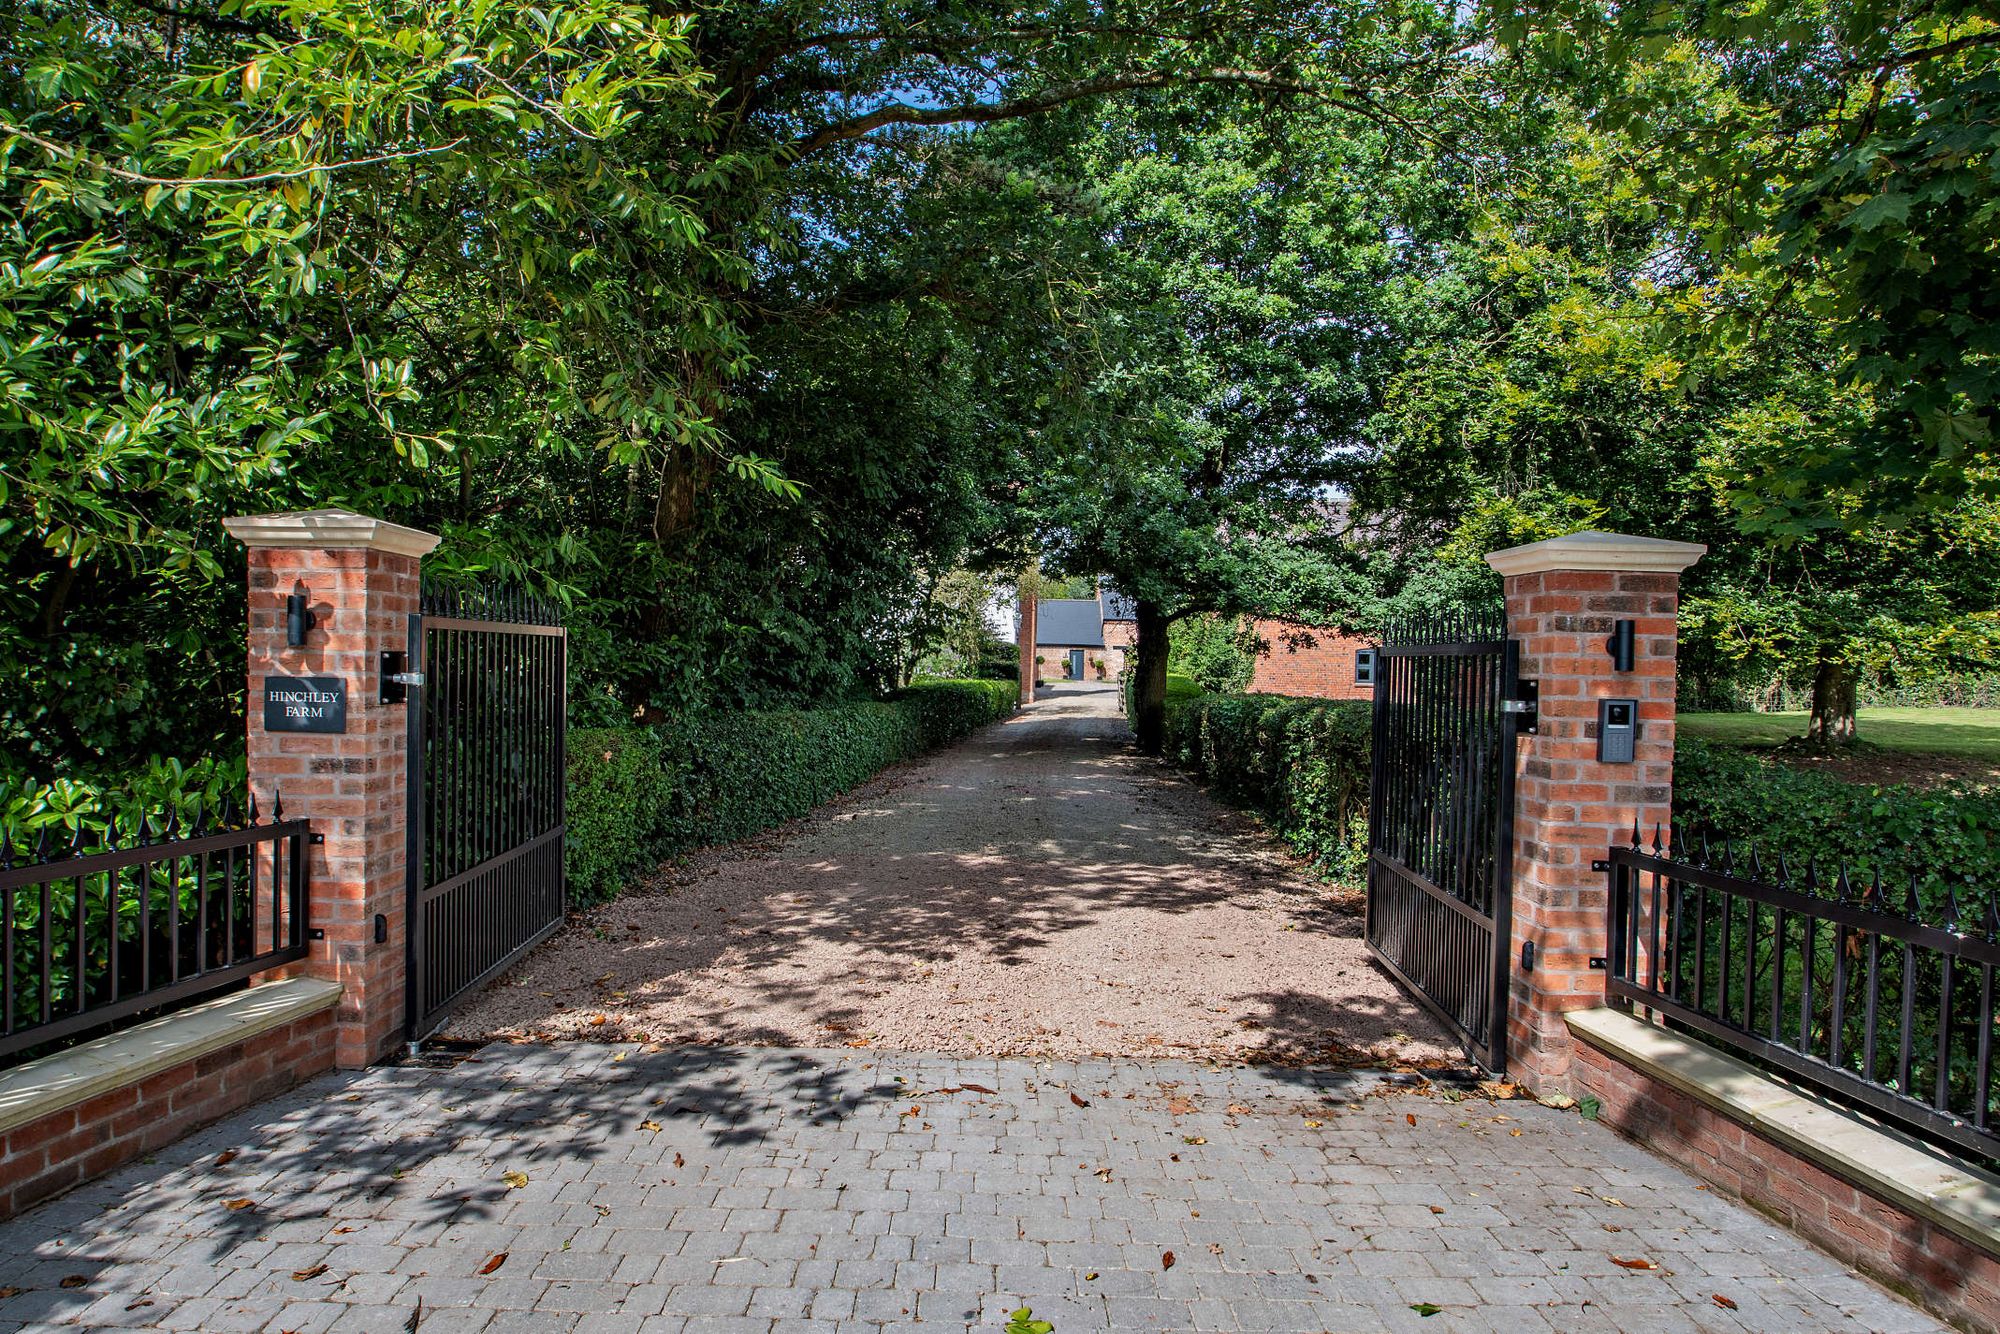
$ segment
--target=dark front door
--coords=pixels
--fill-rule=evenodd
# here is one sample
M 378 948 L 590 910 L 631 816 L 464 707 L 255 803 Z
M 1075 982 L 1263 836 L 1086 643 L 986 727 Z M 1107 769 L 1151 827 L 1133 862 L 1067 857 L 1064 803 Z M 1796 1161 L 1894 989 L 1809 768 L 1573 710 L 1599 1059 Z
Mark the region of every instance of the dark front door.
M 565 907 L 565 836 L 566 634 L 552 608 L 522 595 L 425 589 L 420 614 L 410 617 L 410 664 L 421 682 L 409 691 L 408 965 L 407 1029 L 412 1042 L 442 1027 L 455 1003 L 517 960 L 561 925 Z
M 1080 649 L 1075 649 L 1070 652 L 1070 675 L 1072 679 L 1079 680 L 1084 679 L 1085 651 Z
M 1511 866 L 1516 742 L 1525 718 L 1532 718 L 1518 679 L 1518 648 L 1497 616 L 1489 620 L 1408 625 L 1388 633 L 1376 656 L 1366 935 L 1371 952 L 1460 1037 L 1470 1055 L 1490 1069 L 1504 1069 L 1511 920 Z

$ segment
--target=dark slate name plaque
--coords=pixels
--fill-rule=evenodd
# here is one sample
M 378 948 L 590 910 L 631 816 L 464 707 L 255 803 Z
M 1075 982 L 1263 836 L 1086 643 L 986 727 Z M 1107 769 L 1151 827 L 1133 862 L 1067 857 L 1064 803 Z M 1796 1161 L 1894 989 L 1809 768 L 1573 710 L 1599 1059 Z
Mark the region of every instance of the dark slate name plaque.
M 315 733 L 345 733 L 347 729 L 347 688 L 345 679 L 337 677 L 265 677 L 264 682 L 264 728 L 268 732 Z

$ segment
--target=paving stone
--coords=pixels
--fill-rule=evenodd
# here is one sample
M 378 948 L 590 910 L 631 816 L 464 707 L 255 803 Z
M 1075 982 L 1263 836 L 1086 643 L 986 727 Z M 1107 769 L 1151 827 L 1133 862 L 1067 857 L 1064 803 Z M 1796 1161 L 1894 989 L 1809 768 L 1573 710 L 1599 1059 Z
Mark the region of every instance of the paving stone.
M 453 1068 L 392 1068 L 327 1076 L 0 1226 L 0 1313 L 0 1334 L 20 1327 L 401 1332 L 422 1296 L 424 1333 L 574 1330 L 605 1334 L 998 1328 L 1023 1305 L 1067 1334 L 1099 1330 L 1691 1331 L 1853 1329 L 1939 1334 L 1938 1323 L 1601 1127 L 1544 1107 L 1508 1103 L 1510 1136 L 1496 1139 L 1467 1108 L 1375 1091 L 1367 1074 L 1201 1068 L 1180 1063 L 991 1061 L 875 1052 L 708 1048 L 624 1053 L 584 1047 L 494 1047 Z M 973 1083 L 1002 1091 L 994 1097 L 925 1099 L 932 1133 L 901 1129 L 906 1090 Z M 1166 1113 L 1164 1087 L 1245 1113 Z M 1663 1272 L 1627 1272 L 1612 1253 L 1648 1255 Z M 257 1211 L 221 1211 L 222 1191 L 258 1199 Z M 220 1183 L 212 1159 L 231 1146 L 241 1155 Z M 632 1107 L 647 1108 L 663 1129 L 640 1133 Z M 526 1171 L 530 1185 L 510 1190 L 506 1170 Z M 325 1263 L 324 1283 L 290 1277 Z

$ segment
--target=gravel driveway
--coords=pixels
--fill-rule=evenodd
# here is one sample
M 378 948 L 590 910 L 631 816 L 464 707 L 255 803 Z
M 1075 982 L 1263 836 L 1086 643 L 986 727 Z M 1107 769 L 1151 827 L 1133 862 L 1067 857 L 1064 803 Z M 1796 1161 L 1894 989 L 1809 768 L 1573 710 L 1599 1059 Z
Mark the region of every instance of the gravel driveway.
M 1453 1050 L 1436 1025 L 1365 955 L 1358 904 L 1301 873 L 1272 839 L 1165 767 L 1134 755 L 1113 687 L 1062 685 L 1027 710 L 921 762 L 894 770 L 785 829 L 702 859 L 580 917 L 455 1017 L 446 1036 L 863 1047 L 973 1055 L 1339 1062 L 1363 1056 L 1433 1058 Z

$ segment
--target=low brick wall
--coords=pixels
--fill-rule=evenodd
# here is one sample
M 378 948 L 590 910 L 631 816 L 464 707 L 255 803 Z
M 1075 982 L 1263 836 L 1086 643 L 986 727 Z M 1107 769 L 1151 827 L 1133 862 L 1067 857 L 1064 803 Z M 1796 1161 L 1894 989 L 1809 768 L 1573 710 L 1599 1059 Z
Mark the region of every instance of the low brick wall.
M 1718 1189 L 1794 1230 L 1842 1261 L 1957 1326 L 1978 1331 L 2000 1331 L 2000 1259 L 1927 1220 L 1861 1189 L 1682 1092 L 1583 1042 L 1575 1045 L 1571 1073 L 1579 1092 L 1588 1092 L 1600 1100 L 1599 1120 L 1678 1164 Z
M 82 1101 L 14 1124 L 0 1135 L 0 1218 L 6 1217 L 158 1149 L 230 1113 L 287 1090 L 307 1078 L 334 1068 L 335 1012 L 329 1006 L 85 1097 Z

